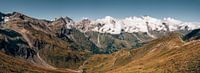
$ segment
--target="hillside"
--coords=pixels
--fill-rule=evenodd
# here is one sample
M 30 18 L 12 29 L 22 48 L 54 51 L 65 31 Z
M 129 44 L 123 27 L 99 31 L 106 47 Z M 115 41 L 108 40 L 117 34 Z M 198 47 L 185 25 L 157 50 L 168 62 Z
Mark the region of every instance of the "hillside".
M 5 54 L 1 52 L 0 53 L 0 57 L 1 55 L 0 60 L 0 72 L 3 73 L 76 73 L 76 72 L 68 70 L 60 69 L 55 69 L 53 70 L 48 68 L 40 67 L 34 65 L 27 62 L 13 57 Z
M 51 21 L 43 19 L 37 19 L 23 14 L 18 12 L 15 12 L 6 14 L 0 13 L 0 57 L 0 72 L 7 72 L 11 73 L 20 72 L 36 72 L 57 73 L 64 72 L 87 73 L 127 73 L 131 72 L 148 73 L 163 73 L 167 72 L 178 73 L 199 72 L 199 68 L 200 62 L 199 56 L 200 51 L 199 49 L 200 45 L 199 38 L 199 26 L 191 22 L 189 23 L 169 18 L 163 19 L 164 20 L 153 18 L 148 16 L 142 17 L 132 17 L 124 19 L 116 19 L 108 16 L 102 19 L 93 20 L 85 19 L 79 21 L 75 21 L 68 17 L 61 17 Z
M 84 69 L 86 73 L 91 73 L 95 72 L 102 73 L 100 72 L 113 73 L 196 73 L 200 72 L 200 61 L 199 55 L 200 51 L 199 44 L 200 46 L 200 41 L 197 40 L 192 42 L 183 42 L 177 35 L 173 34 L 172 34 L 168 36 L 170 37 L 165 37 L 151 41 L 151 42 L 143 47 L 129 51 L 127 50 L 122 50 L 118 52 L 114 53 L 110 55 L 96 55 L 87 60 L 84 65 L 83 68 Z

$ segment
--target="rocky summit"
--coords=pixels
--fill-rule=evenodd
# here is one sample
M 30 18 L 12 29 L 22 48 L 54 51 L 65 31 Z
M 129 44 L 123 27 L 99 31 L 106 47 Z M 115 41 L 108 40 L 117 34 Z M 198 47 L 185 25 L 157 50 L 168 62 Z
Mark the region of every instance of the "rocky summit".
M 0 13 L 0 72 L 3 73 L 199 73 L 200 71 L 200 40 L 199 42 L 200 36 L 200 23 L 196 22 L 186 22 L 178 20 L 171 18 L 167 18 L 159 19 L 148 16 L 135 17 L 135 16 L 122 19 L 114 18 L 110 16 L 106 16 L 105 18 L 93 20 L 85 18 L 79 21 L 75 21 L 68 17 L 61 17 L 54 20 L 37 19 L 18 12 L 8 13 Z

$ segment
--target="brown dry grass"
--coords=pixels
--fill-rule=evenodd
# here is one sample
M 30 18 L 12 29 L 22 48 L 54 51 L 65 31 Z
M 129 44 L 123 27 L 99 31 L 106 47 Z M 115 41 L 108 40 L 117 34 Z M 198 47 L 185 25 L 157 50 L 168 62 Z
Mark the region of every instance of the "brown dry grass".
M 117 52 L 111 55 L 98 55 L 94 56 L 87 61 L 89 62 L 85 64 L 85 71 L 89 73 L 94 73 L 92 72 L 101 73 L 148 73 L 196 73 L 200 72 L 200 46 L 200 41 L 188 42 L 187 43 L 182 41 L 176 34 L 172 34 L 168 37 L 163 37 L 159 39 L 155 40 L 148 44 L 143 47 L 129 51 L 122 50 L 121 52 Z
M 46 68 L 36 66 L 25 61 L 15 58 L 11 56 L 9 56 L 1 52 L 0 53 L 0 57 L 1 55 L 0 60 L 0 73 L 74 73 L 63 69 L 53 69 L 55 70 Z

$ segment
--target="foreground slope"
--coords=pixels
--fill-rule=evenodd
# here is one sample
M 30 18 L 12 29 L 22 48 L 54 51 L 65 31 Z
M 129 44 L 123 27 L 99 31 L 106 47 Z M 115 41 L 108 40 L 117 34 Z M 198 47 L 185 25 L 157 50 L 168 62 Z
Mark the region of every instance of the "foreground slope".
M 110 55 L 96 55 L 92 57 L 84 64 L 83 68 L 85 71 L 86 72 L 91 73 L 96 72 L 100 73 L 104 72 L 111 73 L 167 73 L 165 72 L 174 73 L 196 73 L 200 72 L 200 46 L 200 41 L 196 40 L 197 41 L 187 42 L 183 42 L 182 39 L 180 39 L 178 35 L 174 34 L 172 34 L 167 37 L 165 37 L 155 40 L 141 48 L 135 49 L 130 51 L 126 50 L 122 50 Z
M 60 69 L 61 70 L 57 69 L 52 69 L 41 67 L 36 66 L 27 62 L 16 58 L 5 54 L 1 52 L 0 53 L 0 57 L 1 55 L 0 60 L 0 73 L 76 73 L 76 72 L 68 70 Z

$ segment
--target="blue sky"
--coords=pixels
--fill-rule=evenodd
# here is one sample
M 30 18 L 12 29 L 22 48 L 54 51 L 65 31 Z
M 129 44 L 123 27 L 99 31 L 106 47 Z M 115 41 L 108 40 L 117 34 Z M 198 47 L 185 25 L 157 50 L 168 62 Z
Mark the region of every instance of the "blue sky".
M 0 12 L 5 12 L 3 13 L 11 12 L 15 11 L 20 12 L 33 17 L 43 19 L 54 19 L 55 17 L 66 16 L 67 16 L 75 20 L 77 20 L 81 19 L 85 17 L 92 19 L 102 18 L 106 16 L 111 16 L 119 19 L 131 16 L 139 16 L 148 15 L 156 18 L 171 17 L 181 20 L 186 21 L 200 21 L 200 0 L 0 0 Z

